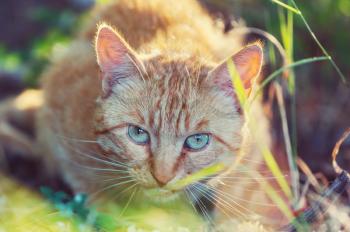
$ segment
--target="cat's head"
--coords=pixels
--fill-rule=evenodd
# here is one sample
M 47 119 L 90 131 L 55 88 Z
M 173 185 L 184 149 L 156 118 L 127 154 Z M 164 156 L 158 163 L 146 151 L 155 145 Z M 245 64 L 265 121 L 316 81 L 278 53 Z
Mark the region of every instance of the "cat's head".
M 229 167 L 234 160 L 241 146 L 241 129 L 244 122 L 227 67 L 226 62 L 213 66 L 196 57 L 187 57 L 183 55 L 165 55 L 141 56 L 135 53 L 121 36 L 108 26 L 100 25 L 96 39 L 96 47 L 97 61 L 101 71 L 102 95 L 99 101 L 99 108 L 96 126 L 100 146 L 111 155 L 127 166 L 128 174 L 142 186 L 147 188 L 166 189 L 166 186 L 199 170 L 219 162 Z M 253 80 L 260 72 L 263 54 L 260 44 L 254 44 L 244 48 L 230 58 L 233 62 L 243 82 L 246 89 L 250 88 Z

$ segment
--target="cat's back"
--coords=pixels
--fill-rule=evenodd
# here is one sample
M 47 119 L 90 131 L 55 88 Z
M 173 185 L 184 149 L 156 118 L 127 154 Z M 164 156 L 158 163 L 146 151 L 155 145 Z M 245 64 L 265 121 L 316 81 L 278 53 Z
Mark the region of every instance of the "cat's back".
M 217 62 L 229 56 L 240 48 L 241 39 L 231 34 L 224 34 L 222 30 L 199 4 L 196 0 L 165 1 L 161 0 L 114 0 L 107 4 L 97 5 L 90 13 L 85 24 L 79 32 L 75 41 L 67 48 L 53 55 L 52 63 L 44 74 L 42 80 L 42 84 L 48 104 L 67 108 L 74 99 L 88 102 L 99 94 L 100 81 L 98 77 L 99 73 L 94 52 L 94 42 L 97 26 L 100 22 L 105 22 L 113 26 L 138 53 L 151 53 L 155 51 L 168 54 L 185 52 L 191 55 L 200 56 L 211 61 Z
M 228 36 L 224 35 L 222 27 L 218 26 L 197 0 L 183 0 L 175 1 L 153 0 L 120 0 L 118 1 L 112 1 L 108 4 L 102 5 L 98 5 L 91 13 L 92 19 L 82 31 L 81 36 L 88 39 L 93 39 L 96 32 L 96 25 L 101 22 L 105 22 L 115 27 L 118 32 L 125 37 L 128 43 L 136 50 L 142 51 L 154 48 L 167 49 L 181 49 L 190 52 L 197 49 L 203 55 L 214 55 L 219 50 L 224 41 Z M 235 43 L 240 43 L 239 37 L 234 39 L 231 36 L 229 48 L 226 45 L 226 49 L 237 47 Z M 227 52 L 227 56 L 232 54 Z

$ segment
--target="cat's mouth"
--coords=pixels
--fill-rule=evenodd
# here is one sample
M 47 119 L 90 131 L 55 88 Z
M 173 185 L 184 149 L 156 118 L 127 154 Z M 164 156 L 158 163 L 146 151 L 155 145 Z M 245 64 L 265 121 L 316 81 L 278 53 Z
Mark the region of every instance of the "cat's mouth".
M 164 188 L 156 187 L 154 188 L 145 188 L 143 192 L 145 196 L 151 200 L 159 203 L 160 202 L 168 202 L 176 199 L 180 196 L 181 192 L 182 191 L 176 190 L 175 190 Z

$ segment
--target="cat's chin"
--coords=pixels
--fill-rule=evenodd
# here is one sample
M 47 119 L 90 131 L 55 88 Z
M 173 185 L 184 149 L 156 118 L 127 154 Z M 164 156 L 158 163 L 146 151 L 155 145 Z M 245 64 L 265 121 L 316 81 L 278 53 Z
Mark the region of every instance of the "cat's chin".
M 144 189 L 143 194 L 151 201 L 155 203 L 167 203 L 175 200 L 179 198 L 181 194 L 181 191 L 170 190 L 163 188 L 152 188 L 148 189 Z

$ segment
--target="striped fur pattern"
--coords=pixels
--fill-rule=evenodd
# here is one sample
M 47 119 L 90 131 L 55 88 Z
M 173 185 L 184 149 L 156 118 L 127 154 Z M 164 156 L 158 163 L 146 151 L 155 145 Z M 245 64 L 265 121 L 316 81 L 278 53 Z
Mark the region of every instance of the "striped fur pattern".
M 261 160 L 261 155 L 244 131 L 245 123 L 239 108 L 225 63 L 219 64 L 226 58 L 232 59 L 245 84 L 258 75 L 262 64 L 262 51 L 259 43 L 249 46 L 233 56 L 241 48 L 240 43 L 241 39 L 233 33 L 223 34 L 197 2 L 193 0 L 182 0 L 174 2 L 159 0 L 119 0 L 102 7 L 97 7 L 92 13 L 92 20 L 86 24 L 76 40 L 66 49 L 54 54 L 53 63 L 43 76 L 44 106 L 38 115 L 40 148 L 50 172 L 61 172 L 75 191 L 82 191 L 90 193 L 92 199 L 101 195 L 109 195 L 115 197 L 120 195 L 129 196 L 137 189 L 155 189 L 159 191 L 158 196 L 152 196 L 154 201 L 169 200 L 184 191 L 194 203 L 203 195 L 215 203 L 213 196 L 207 196 L 207 187 L 198 185 L 176 192 L 166 189 L 167 185 L 210 165 L 221 162 L 229 169 L 239 153 L 244 150 L 254 162 L 246 165 L 256 171 Z M 225 200 L 218 208 L 216 215 L 219 221 L 224 219 L 223 215 L 235 215 L 239 217 L 255 210 L 256 205 L 247 203 L 255 200 L 245 198 L 246 192 L 240 187 L 234 188 L 235 184 L 222 188 L 216 184 L 217 189 L 229 196 L 236 196 L 235 204 L 243 204 L 250 210 L 242 213 L 242 209 L 232 210 L 228 205 L 235 205 Z M 204 149 L 194 152 L 184 148 L 184 142 L 187 137 L 197 133 L 206 133 L 210 135 L 210 142 Z M 127 135 L 128 125 L 136 125 L 146 130 L 150 136 L 150 143 L 146 145 L 134 144 Z M 249 197 L 259 196 L 259 200 L 270 202 L 258 188 L 256 193 L 250 192 Z M 242 186 L 252 186 L 241 178 L 236 183 Z M 266 132 L 267 128 L 266 120 L 262 117 L 259 121 Z M 96 25 L 100 22 L 108 22 L 100 25 L 96 35 Z M 91 44 L 95 37 L 95 51 Z
M 224 95 L 219 89 L 210 86 L 211 82 L 207 76 L 210 68 L 199 64 L 193 59 L 179 58 L 175 61 L 157 55 L 145 62 L 146 72 L 142 77 L 132 77 L 136 80 L 122 80 L 114 87 L 113 92 L 106 98 L 100 100 L 101 114 L 102 121 L 97 125 L 100 138 L 114 136 L 119 145 L 129 156 L 130 162 L 136 162 L 141 166 L 149 167 L 148 173 L 152 173 L 159 179 L 175 181 L 202 168 L 220 160 L 227 164 L 231 163 L 233 158 L 232 152 L 239 150 L 241 138 L 239 131 L 242 125 L 241 116 L 235 109 L 233 99 Z M 200 132 L 209 132 L 212 136 L 212 140 L 209 146 L 202 152 L 190 152 L 183 148 L 184 141 L 189 135 Z M 149 147 L 135 145 L 125 136 L 127 126 L 130 122 L 140 126 L 148 131 L 151 136 L 151 143 Z M 145 184 L 153 182 L 151 177 Z

